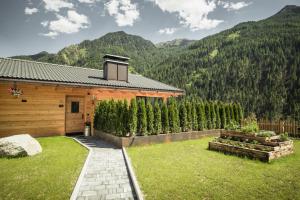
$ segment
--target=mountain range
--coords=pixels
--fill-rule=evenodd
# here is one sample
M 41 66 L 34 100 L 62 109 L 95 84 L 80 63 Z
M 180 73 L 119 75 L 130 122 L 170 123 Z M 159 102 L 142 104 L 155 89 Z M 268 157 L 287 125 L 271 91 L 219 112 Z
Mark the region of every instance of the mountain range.
M 16 58 L 63 64 L 102 69 L 102 58 L 104 54 L 115 54 L 130 57 L 130 72 L 139 73 L 186 90 L 187 96 L 199 96 L 203 99 L 210 100 L 237 101 L 243 105 L 246 113 L 254 112 L 260 117 L 265 117 L 270 119 L 291 117 L 300 119 L 300 6 L 286 6 L 276 14 L 266 19 L 259 21 L 253 21 L 241 23 L 232 28 L 199 40 L 178 39 L 171 41 L 155 44 L 139 36 L 128 34 L 122 31 L 109 33 L 95 40 L 86 40 L 80 43 L 66 47 L 55 54 L 44 52 L 27 56 L 16 56 Z

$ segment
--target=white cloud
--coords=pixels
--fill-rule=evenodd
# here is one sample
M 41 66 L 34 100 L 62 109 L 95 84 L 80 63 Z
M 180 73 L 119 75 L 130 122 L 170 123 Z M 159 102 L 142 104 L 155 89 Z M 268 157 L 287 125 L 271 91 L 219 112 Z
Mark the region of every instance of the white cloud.
M 236 10 L 238 10 L 245 7 L 250 5 L 253 2 L 246 3 L 248 2 L 241 1 L 243 2 L 239 2 L 233 3 L 235 2 L 229 2 L 219 1 L 218 4 L 221 5 L 221 6 L 229 11 Z
M 25 10 L 25 14 L 27 15 L 31 15 L 38 12 L 38 9 L 36 8 L 30 8 L 26 7 Z
M 45 9 L 49 11 L 53 11 L 57 12 L 62 8 L 72 8 L 74 7 L 73 3 L 68 2 L 68 0 L 43 0 L 43 1 L 45 4 Z
M 131 0 L 109 0 L 109 1 L 105 3 L 105 8 L 108 12 L 109 15 L 114 17 L 116 22 L 118 26 L 133 26 L 133 24 L 139 17 L 139 12 L 136 4 L 131 3 Z
M 44 36 L 49 37 L 54 39 L 58 34 L 57 32 L 52 32 L 50 31 L 49 33 L 43 34 Z
M 81 3 L 83 3 L 92 4 L 94 3 L 98 0 L 77 0 Z
M 158 33 L 163 34 L 172 35 L 176 30 L 177 32 L 177 28 L 163 28 L 165 29 L 160 29 L 158 32 Z
M 41 24 L 43 27 L 47 27 L 49 23 L 49 21 L 42 21 Z
M 178 18 L 181 20 L 180 23 L 183 24 L 188 27 L 193 31 L 204 29 L 209 29 L 214 28 L 220 24 L 224 20 L 210 19 L 208 18 L 208 14 L 214 11 L 216 7 L 216 4 L 214 0 L 188 0 L 190 1 L 184 0 L 153 0 L 155 4 L 159 6 L 161 10 L 165 12 L 174 13 L 178 14 Z
M 60 33 L 64 33 L 69 34 L 78 32 L 81 29 L 87 28 L 89 24 L 88 19 L 88 17 L 82 14 L 78 14 L 77 12 L 73 10 L 69 10 L 66 17 L 60 15 L 56 15 L 58 19 L 53 21 L 48 22 L 46 26 L 48 26 L 49 30 L 49 33 L 42 35 L 47 36 L 53 38 L 57 36 Z

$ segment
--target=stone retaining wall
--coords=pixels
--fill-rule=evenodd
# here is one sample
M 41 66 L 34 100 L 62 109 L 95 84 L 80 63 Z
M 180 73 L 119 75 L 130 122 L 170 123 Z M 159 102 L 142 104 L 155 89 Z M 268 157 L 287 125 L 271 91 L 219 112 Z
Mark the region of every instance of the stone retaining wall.
M 220 135 L 220 130 L 218 129 L 214 130 L 196 131 L 188 132 L 184 132 L 168 134 L 163 134 L 155 135 L 143 136 L 125 137 L 121 137 L 115 136 L 111 134 L 105 133 L 101 131 L 95 129 L 94 134 L 94 135 L 119 147 L 140 146 L 152 144 L 163 143 L 186 140 L 197 139 L 207 136 L 216 136 L 216 137 Z

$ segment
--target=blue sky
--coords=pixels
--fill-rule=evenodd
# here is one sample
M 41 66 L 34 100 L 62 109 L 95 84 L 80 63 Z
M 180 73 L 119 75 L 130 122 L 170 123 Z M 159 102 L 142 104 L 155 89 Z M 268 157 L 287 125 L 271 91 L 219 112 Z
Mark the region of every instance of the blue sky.
M 250 21 L 254 21 L 266 18 L 276 13 L 286 5 L 300 5 L 300 0 L 236 0 L 232 1 L 228 0 L 23 0 L 0 0 L 0 56 L 4 57 L 16 55 L 22 55 L 33 54 L 43 51 L 54 53 L 66 46 L 78 43 L 84 40 L 90 40 L 98 38 L 107 33 L 122 30 L 130 34 L 139 35 L 155 43 L 170 40 L 177 38 L 200 39 L 204 37 L 232 27 L 241 22 Z

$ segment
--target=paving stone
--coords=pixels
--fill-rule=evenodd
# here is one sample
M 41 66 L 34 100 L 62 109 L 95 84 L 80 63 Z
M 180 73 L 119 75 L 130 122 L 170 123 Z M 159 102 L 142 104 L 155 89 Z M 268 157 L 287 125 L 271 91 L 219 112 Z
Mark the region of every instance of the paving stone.
M 135 197 L 134 191 L 129 178 L 125 162 L 123 155 L 122 150 L 115 147 L 105 142 L 95 138 L 85 138 L 77 138 L 83 143 L 92 148 L 92 153 L 88 162 L 87 168 L 80 186 L 78 194 L 76 200 L 110 199 L 134 199 Z

